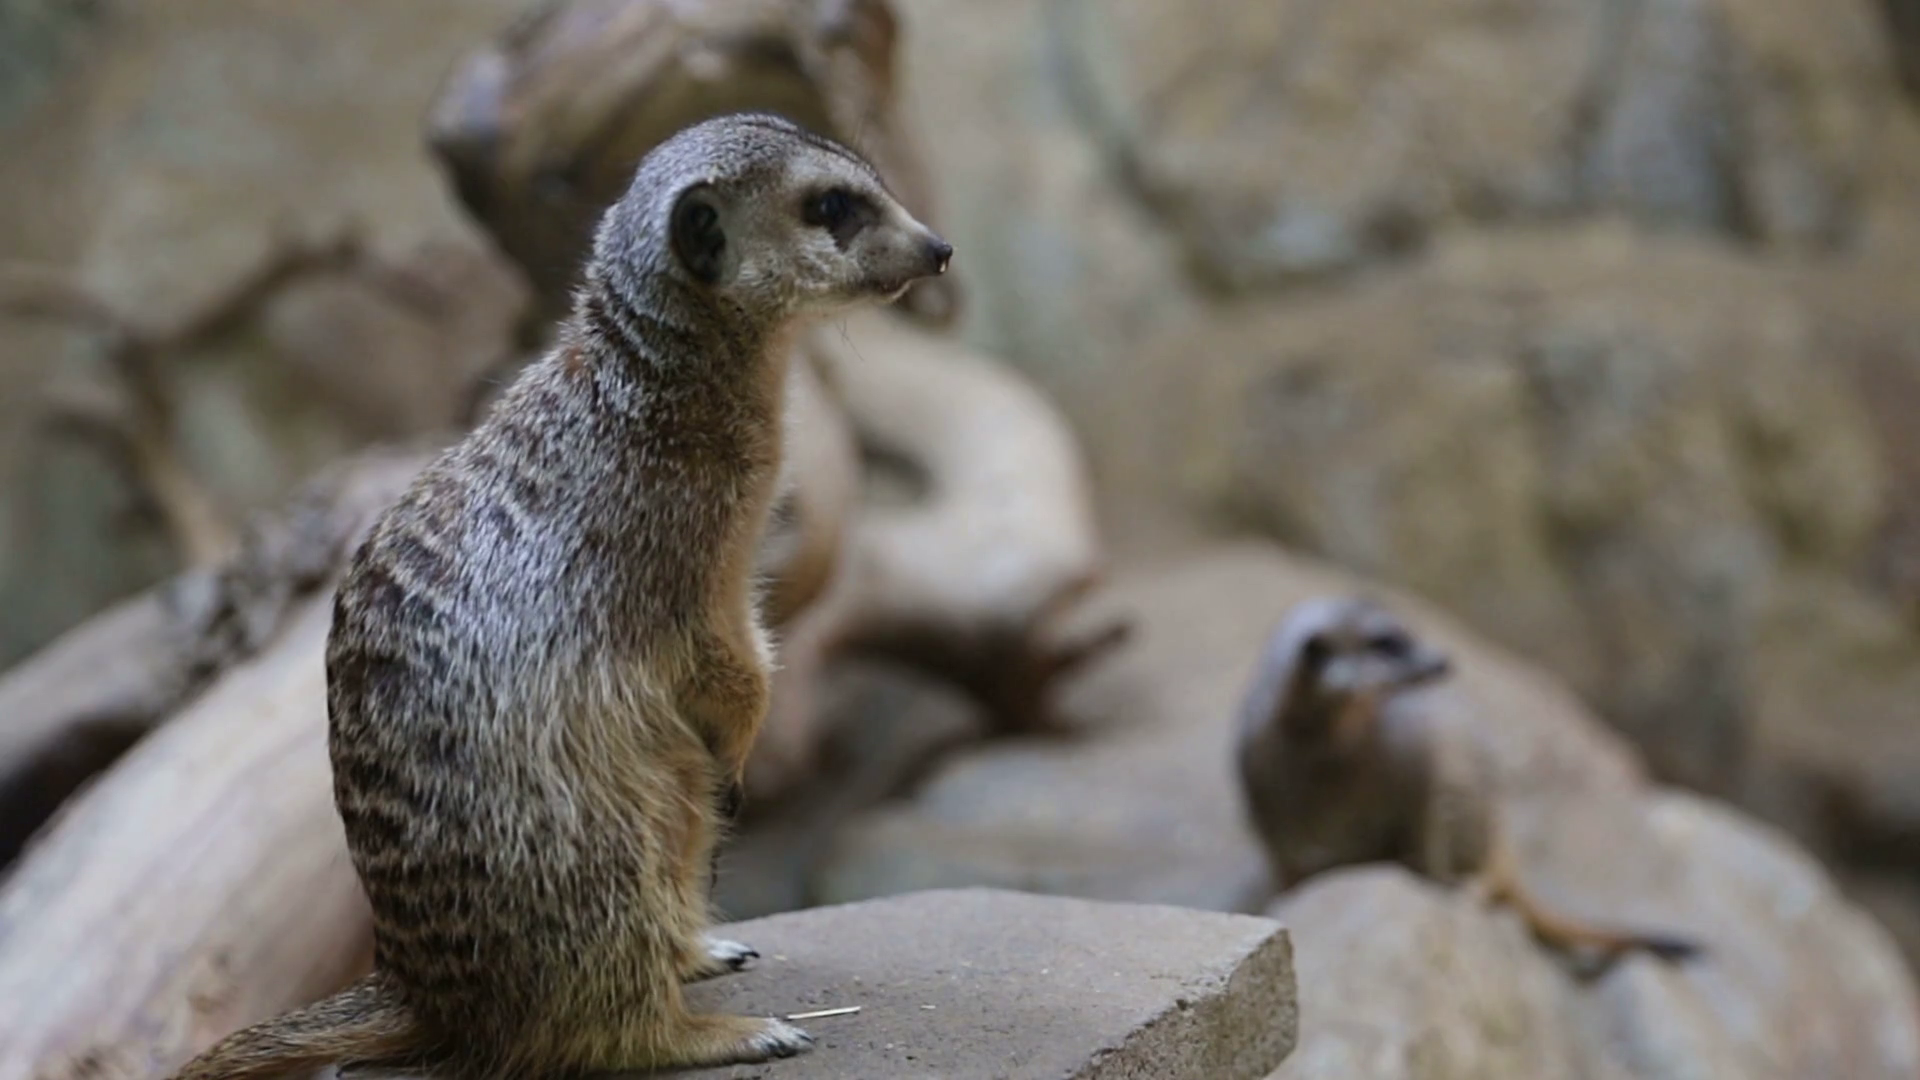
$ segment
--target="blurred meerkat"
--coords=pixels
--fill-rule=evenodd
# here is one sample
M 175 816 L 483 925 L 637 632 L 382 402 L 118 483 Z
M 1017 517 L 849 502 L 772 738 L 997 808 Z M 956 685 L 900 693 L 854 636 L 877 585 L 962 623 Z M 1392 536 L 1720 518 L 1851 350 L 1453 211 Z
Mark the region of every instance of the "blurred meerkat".
M 327 664 L 335 792 L 354 865 L 375 912 L 375 970 L 342 993 L 228 1037 L 183 1069 L 182 1080 L 270 1076 L 333 1062 L 405 1068 L 465 1080 L 747 1062 L 800 1053 L 812 1040 L 782 1020 L 690 1012 L 681 983 L 744 967 L 756 952 L 708 934 L 709 861 L 724 793 L 734 791 L 767 705 L 771 653 L 752 570 L 780 470 L 782 398 L 791 338 L 801 320 L 896 297 L 912 282 L 945 272 L 952 248 L 898 205 L 866 162 L 842 146 L 768 114 L 733 114 L 686 128 L 645 156 L 624 195 L 603 217 L 574 309 L 555 348 L 529 367 L 471 434 L 428 466 L 357 551 L 337 594 Z
M 1246 809 L 1282 888 L 1291 888 L 1325 869 L 1374 861 L 1393 861 L 1440 883 L 1469 884 L 1486 900 L 1505 902 L 1519 914 L 1537 938 L 1555 947 L 1593 949 L 1609 955 L 1641 948 L 1673 960 L 1697 953 L 1697 944 L 1676 937 L 1593 925 L 1555 912 L 1538 901 L 1522 883 L 1511 838 L 1504 830 L 1493 756 L 1478 724 L 1447 723 L 1423 690 L 1450 676 L 1450 657 L 1413 634 L 1402 621 L 1376 602 L 1357 597 L 1327 597 L 1301 603 L 1282 622 L 1270 640 L 1239 713 L 1236 756 Z

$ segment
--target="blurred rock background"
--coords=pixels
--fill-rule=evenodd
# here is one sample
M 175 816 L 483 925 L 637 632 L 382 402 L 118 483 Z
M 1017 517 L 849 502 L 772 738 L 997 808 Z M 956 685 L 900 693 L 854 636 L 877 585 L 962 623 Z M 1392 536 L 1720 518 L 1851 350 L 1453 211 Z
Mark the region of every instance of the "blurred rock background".
M 1175 551 L 1198 531 L 1257 534 L 1433 599 L 1493 640 L 1555 672 L 1645 753 L 1656 775 L 1744 802 L 1841 864 L 1919 950 L 1920 718 L 1920 125 L 1908 72 L 1920 43 L 1913 6 L 1894 0 L 1443 0 L 1390 4 L 1000 0 L 966 9 L 908 0 L 911 90 L 953 225 L 971 257 L 955 263 L 973 304 L 966 333 L 1021 364 L 1053 392 L 1087 438 L 1108 511 L 1110 543 L 1129 551 Z
M 1500 665 L 1538 664 L 1579 699 L 1488 691 L 1508 712 L 1597 715 L 1662 778 L 1736 803 L 1799 839 L 1920 959 L 1920 6 L 1904 0 L 1189 0 L 898 0 L 903 102 L 926 155 L 965 299 L 960 336 L 1032 377 L 1070 419 L 1088 452 L 1116 572 L 1146 615 L 1147 644 L 1083 689 L 1071 710 L 1121 731 L 1092 749 L 1012 741 L 945 757 L 907 803 L 822 808 L 818 835 L 768 834 L 761 847 L 805 864 L 735 880 L 740 914 L 964 880 L 1235 909 L 1265 903 L 1217 750 L 1186 725 L 1223 722 L 1259 632 L 1311 583 L 1376 581 L 1443 610 Z M 83 320 L 0 316 L 0 668 L 220 545 L 221 529 L 352 449 L 457 424 L 471 380 L 512 351 L 529 288 L 468 216 L 422 142 L 427 109 L 455 61 L 511 24 L 521 0 L 338 5 L 261 0 L 0 0 L 0 258 L 28 294 L 83 301 Z M 855 733 L 875 715 L 921 717 L 944 753 L 994 727 L 948 691 L 882 666 L 849 670 L 837 685 Z M 1138 569 L 1201 553 L 1221 537 L 1274 542 L 1314 563 L 1183 578 Z M 1394 881 L 1376 899 L 1450 926 L 1465 916 Z M 172 462 L 201 487 L 169 503 L 150 492 Z M 117 361 L 128 338 L 151 343 L 139 365 Z M 1609 741 L 1572 753 L 1605 772 Z M 1193 639 L 1156 647 L 1155 620 Z

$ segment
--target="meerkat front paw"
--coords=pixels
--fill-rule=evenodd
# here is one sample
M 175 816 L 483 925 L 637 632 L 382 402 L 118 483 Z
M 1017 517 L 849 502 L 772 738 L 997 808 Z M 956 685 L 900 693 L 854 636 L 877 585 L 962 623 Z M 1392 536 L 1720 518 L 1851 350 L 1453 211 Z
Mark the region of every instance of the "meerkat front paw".
M 709 935 L 703 935 L 701 951 L 690 956 L 684 966 L 684 981 L 697 981 L 747 969 L 760 955 L 754 948 L 741 943 Z

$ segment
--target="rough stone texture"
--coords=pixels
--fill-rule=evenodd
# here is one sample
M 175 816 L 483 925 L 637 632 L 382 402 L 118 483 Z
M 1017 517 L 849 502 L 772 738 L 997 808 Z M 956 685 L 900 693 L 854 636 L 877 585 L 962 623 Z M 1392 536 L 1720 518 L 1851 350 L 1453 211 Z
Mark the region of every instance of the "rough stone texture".
M 1147 349 L 1132 408 L 1182 416 L 1158 421 L 1180 452 L 1135 451 L 1134 461 L 1233 519 L 1439 601 L 1494 638 L 1549 666 L 1641 744 L 1660 774 L 1729 795 L 1771 787 L 1899 791 L 1920 773 L 1920 727 L 1911 723 L 1920 689 L 1920 631 L 1898 590 L 1875 578 L 1895 522 L 1920 485 L 1894 434 L 1920 394 L 1919 324 L 1884 307 L 1876 321 L 1836 312 L 1798 269 L 1755 265 L 1708 246 L 1598 227 L 1456 239 L 1418 267 L 1342 293 L 1243 310 L 1166 336 Z M 1912 800 L 1887 795 L 1861 814 L 1885 817 Z M 1214 357 L 1205 373 L 1193 371 L 1194 355 Z
M 1587 1048 L 1572 1015 L 1572 990 L 1515 920 L 1487 912 L 1460 892 L 1441 889 L 1396 866 L 1378 866 L 1330 872 L 1274 906 L 1305 929 L 1295 939 L 1303 1018 L 1300 1045 L 1273 1076 L 1274 1080 L 1331 1080 L 1366 1076 L 1370 1080 L 1582 1080 L 1592 1074 L 1574 1065 Z
M 164 382 L 180 401 L 175 449 L 206 476 L 221 507 L 237 515 L 264 505 L 317 466 L 374 439 L 409 435 L 449 420 L 469 377 L 505 346 L 525 292 L 464 220 L 421 144 L 424 109 L 454 56 L 508 20 L 524 2 L 288 6 L 265 0 L 210 0 L 204 3 L 59 5 L 91 15 L 54 18 L 56 5 L 13 3 L 0 24 L 24 35 L 2 46 L 34 49 L 30 95 L 1 88 L 0 252 L 71 278 L 143 325 L 171 325 L 234 287 L 287 236 L 311 239 L 356 226 L 376 257 L 453 302 L 430 318 L 394 293 L 345 274 L 324 273 L 281 290 L 256 314 L 172 364 Z M 101 380 L 95 336 L 0 320 L 0 609 L 0 664 L 20 656 L 108 601 L 155 580 L 177 564 L 152 522 L 128 511 L 132 491 L 96 447 L 54 437 L 43 427 L 47 393 Z
M 85 37 L 89 22 L 98 14 L 98 5 L 57 0 L 0 0 L 0 124 L 4 124 L 37 98 L 71 58 L 75 43 Z
M 1062 76 L 1083 119 L 1142 197 L 1180 235 L 1200 272 L 1217 285 L 1248 289 L 1342 269 L 1403 252 L 1448 223 L 1617 211 L 1655 225 L 1816 247 L 1838 241 L 1853 223 L 1852 193 L 1872 153 L 1891 85 L 1887 57 L 1871 7 L 1862 1 L 1809 8 L 1792 0 L 1612 0 L 1608 2 L 1445 0 L 1408 6 L 1338 4 L 1315 0 L 1262 4 L 1217 0 L 1176 9 L 1144 0 L 1119 4 L 1061 0 L 1050 7 Z
M 1195 316 L 1199 308 L 1172 242 L 1141 213 L 1138 203 L 1114 182 L 1107 158 L 1080 127 L 1063 96 L 1047 21 L 1049 0 L 983 0 L 963 6 L 939 0 L 897 0 L 904 51 L 900 73 L 907 123 L 922 133 L 942 215 L 959 246 L 953 267 L 968 300 L 961 327 L 969 341 L 1036 374 L 1085 431 L 1087 390 L 1118 377 L 1142 333 Z
M 1274 1077 L 1279 1080 L 1346 1077 L 1498 1080 L 1729 1077 L 1769 1080 L 1822 1077 L 1907 1079 L 1920 1067 L 1915 992 L 1884 931 L 1842 898 L 1817 867 L 1775 833 L 1696 797 L 1666 792 L 1642 803 L 1647 834 L 1672 853 L 1684 853 L 1680 873 L 1649 897 L 1704 935 L 1709 953 L 1680 967 L 1642 955 L 1625 959 L 1590 982 L 1575 981 L 1529 942 L 1517 918 L 1385 866 L 1323 874 L 1269 909 L 1292 928 L 1297 942 L 1303 1021 L 1300 1046 Z
M 1302 1044 L 1277 1077 L 1641 1080 L 1728 1076 L 1778 1078 L 1911 1076 L 1920 1066 L 1920 1005 L 1891 935 L 1841 895 L 1823 869 L 1782 835 L 1718 804 L 1647 783 L 1631 754 L 1561 687 L 1421 603 L 1257 543 L 1220 546 L 1160 569 L 1118 579 L 1103 602 L 1137 619 L 1136 643 L 1074 688 L 1067 710 L 1082 723 L 1081 746 L 1011 743 L 963 751 L 907 801 L 878 809 L 848 827 L 816 878 L 822 900 L 968 884 L 1244 910 L 1249 896 L 1269 893 L 1230 772 L 1229 718 L 1264 636 L 1287 607 L 1309 596 L 1361 588 L 1376 593 L 1455 658 L 1457 703 L 1495 729 L 1500 795 L 1528 887 L 1555 911 L 1609 925 L 1660 930 L 1704 942 L 1705 957 L 1679 969 L 1647 956 L 1630 956 L 1592 979 L 1533 943 L 1511 911 L 1481 909 L 1461 890 L 1441 890 L 1394 868 L 1356 868 L 1317 876 L 1270 908 L 1294 929 L 1301 956 Z
M 970 1080 L 1258 1080 L 1281 1062 L 1298 1034 L 1291 945 L 1286 931 L 1272 921 L 1144 905 L 1119 905 L 973 889 L 941 891 L 775 916 L 728 927 L 725 934 L 757 947 L 763 958 L 748 972 L 697 985 L 689 993 L 696 1008 L 781 1016 L 858 1005 L 859 1013 L 798 1021 L 818 1042 L 809 1054 L 764 1065 L 676 1072 L 670 1075 L 803 1080 L 808 1077 Z
M 1897 68 L 1906 92 L 1915 98 L 1920 100 L 1920 4 L 1910 0 L 1881 0 L 1880 4 L 1892 45 Z
M 722 849 L 714 897 L 717 908 L 731 918 L 752 918 L 809 906 L 809 880 L 840 826 L 863 810 L 895 794 L 922 775 L 947 751 L 982 738 L 993 726 L 985 710 L 956 687 L 900 664 L 850 657 L 832 664 L 821 674 L 816 699 L 827 730 L 812 774 L 796 789 L 768 806 L 748 800 L 739 830 Z
M 1176 488 L 1284 541 L 1432 597 L 1478 630 L 1550 667 L 1646 749 L 1660 774 L 1740 797 L 1827 852 L 1865 830 L 1880 847 L 1920 833 L 1905 792 L 1919 773 L 1911 704 L 1920 687 L 1920 453 L 1909 419 L 1920 406 L 1920 326 L 1910 300 L 1920 269 L 1920 116 L 1898 95 L 1886 39 L 1901 28 L 1870 0 L 1810 6 L 1785 0 L 1664 0 L 1650 4 L 1456 0 L 1389 7 L 1320 3 L 1095 6 L 1075 0 L 988 0 L 985 6 L 903 0 L 906 87 L 963 254 L 968 336 L 1039 375 L 1086 437 L 1113 543 L 1122 554 L 1163 554 L 1194 542 L 1195 525 L 1166 506 Z M 1245 265 L 1260 244 L 1304 252 L 1279 261 L 1400 265 L 1217 305 L 1189 263 L 1215 263 L 1214 278 L 1265 279 Z M 1278 108 L 1256 93 L 1265 79 L 1288 87 Z
M 869 812 L 845 828 L 816 874 L 816 899 L 833 902 L 933 887 L 982 884 L 1108 899 L 1175 903 L 1219 910 L 1251 910 L 1271 894 L 1261 854 L 1245 823 L 1231 758 L 1231 718 L 1266 635 L 1290 605 L 1326 591 L 1364 587 L 1340 573 L 1257 544 L 1239 544 L 1119 579 L 1085 614 L 1125 613 L 1136 621 L 1134 641 L 1070 688 L 1062 707 L 1080 731 L 1065 739 L 1005 741 L 957 753 L 906 801 Z M 1427 604 L 1382 591 L 1418 630 L 1454 653 L 1459 673 L 1458 692 L 1496 727 L 1501 777 L 1515 793 L 1630 788 L 1640 773 L 1621 743 L 1586 719 L 1580 706 L 1558 685 L 1472 637 Z
M 1913 119 L 1902 111 L 1875 0 L 1807 6 L 1794 0 L 1446 0 L 1383 6 L 1307 0 L 1255 4 L 1216 0 L 1173 7 L 1144 0 L 988 0 L 984 6 L 901 0 L 908 53 L 903 70 L 938 181 L 966 256 L 954 265 L 982 304 L 968 314 L 969 334 L 1057 380 L 1110 377 L 1133 331 L 1193 315 L 1195 291 L 1279 286 L 1413 253 L 1427 236 L 1465 226 L 1619 213 L 1656 226 L 1742 239 L 1768 249 L 1821 251 L 1871 234 L 1882 203 L 1912 203 Z

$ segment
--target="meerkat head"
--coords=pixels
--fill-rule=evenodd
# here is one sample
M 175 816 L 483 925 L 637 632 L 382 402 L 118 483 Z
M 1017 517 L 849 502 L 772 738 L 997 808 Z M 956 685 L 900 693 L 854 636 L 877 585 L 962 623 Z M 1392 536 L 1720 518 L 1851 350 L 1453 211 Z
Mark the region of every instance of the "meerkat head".
M 1424 686 L 1448 675 L 1452 666 L 1446 653 L 1419 639 L 1398 617 L 1376 602 L 1361 596 L 1316 598 L 1296 606 L 1279 625 L 1269 645 L 1268 662 L 1284 675 L 1272 681 L 1271 701 L 1265 705 L 1270 723 L 1277 723 L 1288 740 L 1302 742 L 1355 739 L 1381 703 L 1396 694 Z
M 734 308 L 771 319 L 824 314 L 866 301 L 891 302 L 917 280 L 945 273 L 954 249 L 899 204 L 864 158 L 838 143 L 770 114 L 742 113 L 717 117 L 686 128 L 655 147 L 643 160 L 626 195 L 606 214 L 596 239 L 596 262 L 601 273 L 632 279 L 660 273 L 728 301 Z

